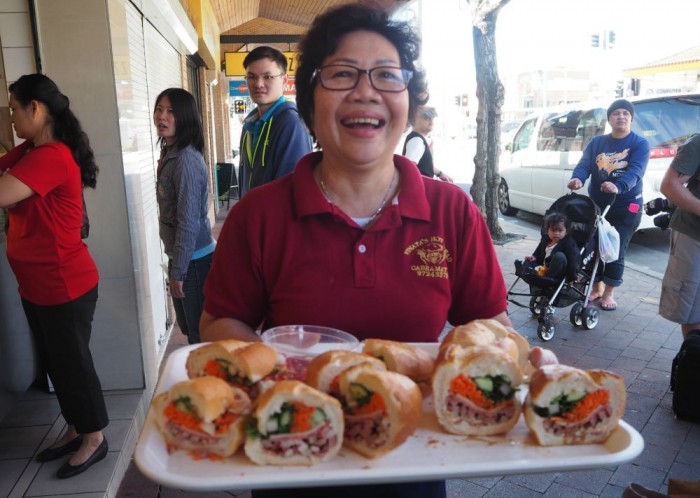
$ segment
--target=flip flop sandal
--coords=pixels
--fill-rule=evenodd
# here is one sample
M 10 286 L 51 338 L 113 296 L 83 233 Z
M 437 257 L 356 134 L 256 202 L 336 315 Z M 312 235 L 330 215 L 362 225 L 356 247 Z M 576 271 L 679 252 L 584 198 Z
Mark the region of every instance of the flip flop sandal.
M 605 299 L 601 301 L 600 305 L 603 310 L 609 311 L 616 310 L 617 308 L 617 302 L 611 299 Z

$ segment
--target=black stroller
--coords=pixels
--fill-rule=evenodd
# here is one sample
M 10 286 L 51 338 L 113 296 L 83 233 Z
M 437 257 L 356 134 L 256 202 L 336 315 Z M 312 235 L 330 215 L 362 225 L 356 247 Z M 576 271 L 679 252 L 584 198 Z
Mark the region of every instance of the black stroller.
M 574 326 L 582 326 L 587 330 L 592 330 L 597 326 L 599 319 L 599 309 L 589 305 L 589 299 L 600 260 L 598 248 L 597 228 L 600 218 L 606 214 L 608 208 L 601 214 L 599 208 L 589 197 L 571 192 L 555 201 L 546 212 L 545 216 L 555 212 L 564 214 L 570 220 L 570 232 L 580 249 L 581 261 L 577 281 L 573 283 L 566 283 L 566 276 L 559 280 L 524 272 L 522 265 L 517 264 L 515 273 L 518 277 L 508 291 L 509 302 L 521 307 L 528 307 L 510 298 L 512 296 L 530 296 L 529 308 L 538 320 L 537 334 L 542 341 L 550 341 L 556 333 L 552 318 L 556 307 L 567 307 L 574 303 L 569 319 Z M 520 293 L 512 291 L 521 279 L 529 285 L 530 293 Z

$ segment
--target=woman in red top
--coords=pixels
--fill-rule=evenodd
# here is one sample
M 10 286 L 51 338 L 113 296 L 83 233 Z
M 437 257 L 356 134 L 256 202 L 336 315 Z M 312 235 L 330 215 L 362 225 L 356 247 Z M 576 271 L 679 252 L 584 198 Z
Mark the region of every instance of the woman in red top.
M 95 187 L 98 168 L 87 136 L 69 107 L 69 100 L 48 77 L 38 74 L 24 75 L 10 86 L 10 107 L 16 135 L 26 141 L 0 159 L 0 207 L 8 208 L 7 258 L 18 282 L 24 310 L 38 350 L 39 358 L 54 386 L 67 429 L 54 445 L 41 451 L 35 458 L 42 463 L 75 452 L 57 471 L 57 477 L 66 478 L 79 474 L 106 456 L 109 447 L 101 430 L 109 423 L 100 383 L 89 348 L 92 321 L 97 300 L 98 270 L 80 234 L 83 214 L 82 187 Z

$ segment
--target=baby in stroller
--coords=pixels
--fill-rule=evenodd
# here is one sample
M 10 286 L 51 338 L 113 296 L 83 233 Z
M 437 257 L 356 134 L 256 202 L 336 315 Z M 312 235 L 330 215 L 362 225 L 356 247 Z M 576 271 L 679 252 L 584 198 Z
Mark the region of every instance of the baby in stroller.
M 569 235 L 570 224 L 568 218 L 562 213 L 554 212 L 545 217 L 543 222 L 542 239 L 531 256 L 525 256 L 522 262 L 516 261 L 516 269 L 525 276 L 534 274 L 554 280 L 561 280 L 565 275 L 568 282 L 576 282 L 580 260 L 579 248 L 573 237 Z M 521 268 L 517 268 L 520 264 Z

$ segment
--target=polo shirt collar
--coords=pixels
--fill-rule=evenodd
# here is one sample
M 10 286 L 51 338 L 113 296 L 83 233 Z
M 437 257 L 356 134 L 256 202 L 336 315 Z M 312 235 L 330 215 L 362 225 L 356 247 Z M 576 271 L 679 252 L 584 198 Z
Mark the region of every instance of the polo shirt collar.
M 293 196 L 299 218 L 325 213 L 333 213 L 333 208 L 318 187 L 313 174 L 315 167 L 322 159 L 322 152 L 315 152 L 303 156 L 293 171 Z M 398 170 L 401 178 L 401 190 L 398 197 L 398 204 L 394 204 L 387 209 L 385 214 L 397 209 L 400 217 L 414 218 L 419 220 L 430 221 L 430 206 L 427 199 L 422 175 L 413 163 L 403 156 L 394 155 L 394 163 Z M 372 228 L 385 227 L 386 216 L 382 216 Z
M 257 119 L 258 111 L 257 107 L 248 114 L 244 121 L 245 124 L 257 122 L 266 122 L 277 108 L 286 101 L 286 96 L 281 96 L 270 108 L 263 116 Z

